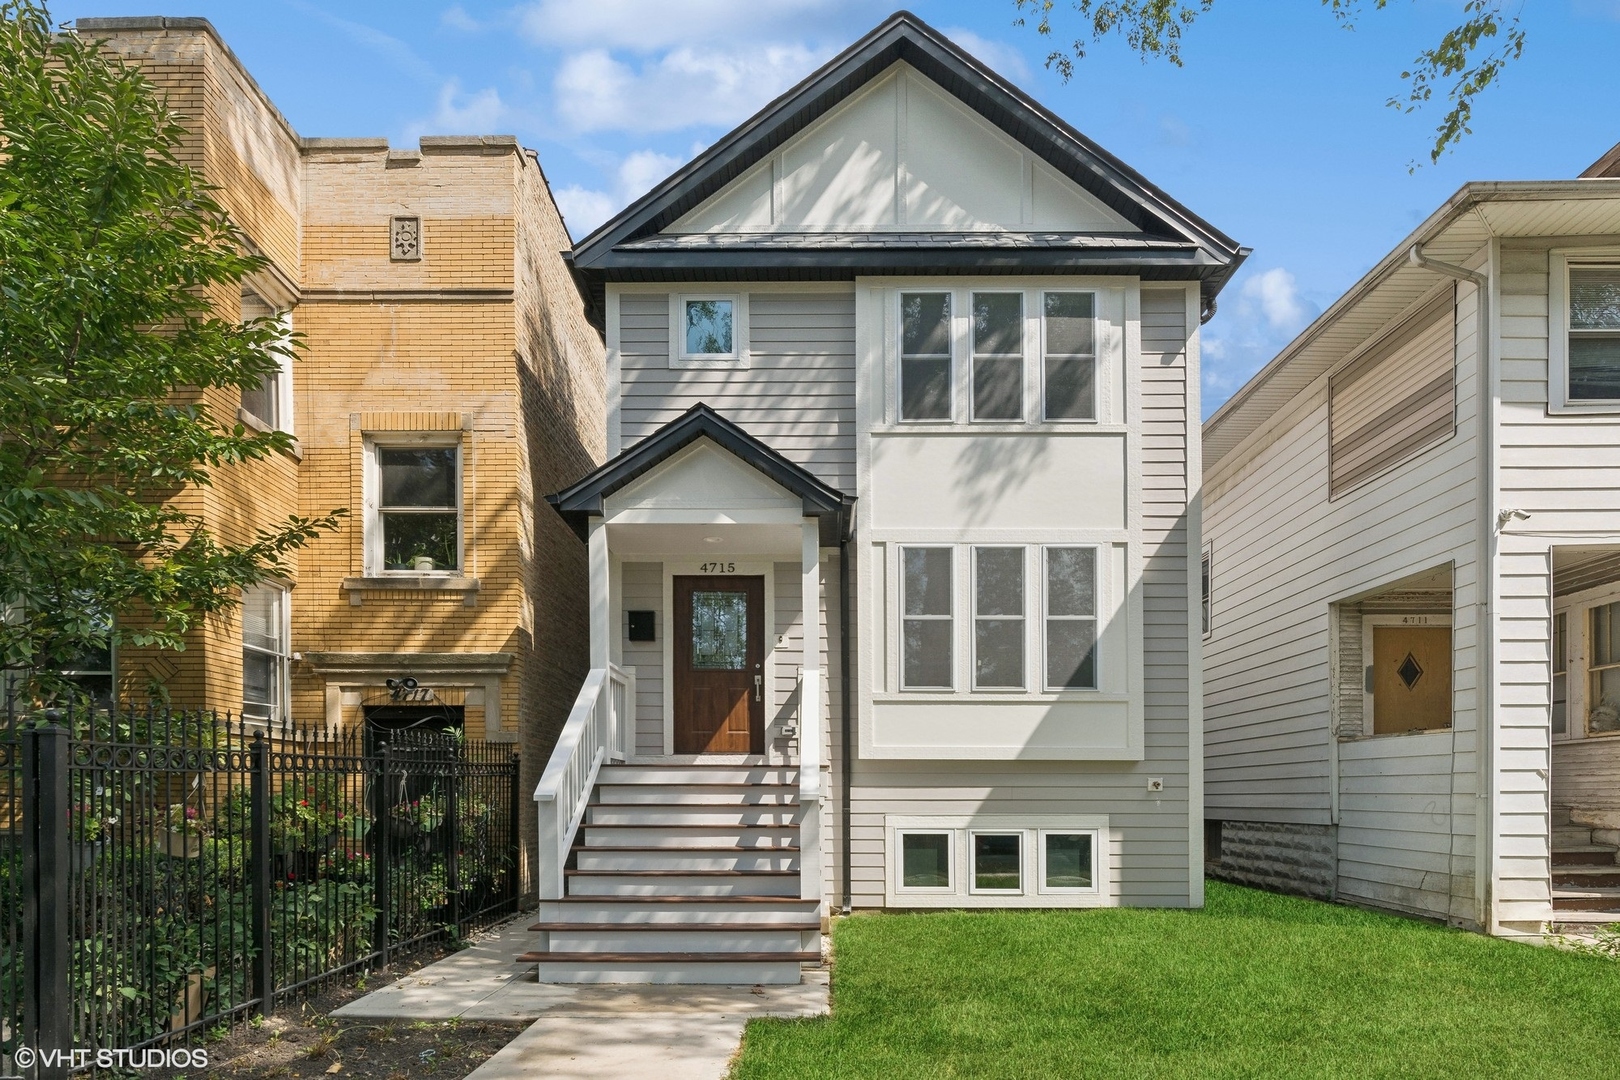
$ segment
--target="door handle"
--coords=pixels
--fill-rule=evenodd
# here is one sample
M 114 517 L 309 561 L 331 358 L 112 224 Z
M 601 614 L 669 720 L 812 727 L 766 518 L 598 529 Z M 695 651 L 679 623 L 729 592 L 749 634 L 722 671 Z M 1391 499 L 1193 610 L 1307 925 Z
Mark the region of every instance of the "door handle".
M 753 676 L 755 688 L 755 701 L 762 701 L 762 676 L 758 674 Z

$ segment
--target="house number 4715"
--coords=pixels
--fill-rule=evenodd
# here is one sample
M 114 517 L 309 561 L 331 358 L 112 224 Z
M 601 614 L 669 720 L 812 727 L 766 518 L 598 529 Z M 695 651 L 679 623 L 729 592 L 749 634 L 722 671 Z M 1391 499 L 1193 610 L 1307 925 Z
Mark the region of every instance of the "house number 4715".
M 735 572 L 735 562 L 709 562 L 700 565 L 700 572 L 704 573 L 719 574 L 727 574 Z

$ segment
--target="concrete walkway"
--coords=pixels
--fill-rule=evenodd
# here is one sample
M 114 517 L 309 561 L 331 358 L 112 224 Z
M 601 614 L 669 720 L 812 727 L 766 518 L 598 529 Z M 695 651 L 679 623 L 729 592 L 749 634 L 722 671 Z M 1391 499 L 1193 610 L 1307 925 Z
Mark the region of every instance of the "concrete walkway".
M 717 1080 L 724 1076 L 748 1018 L 819 1016 L 828 1013 L 827 972 L 809 970 L 799 986 L 726 987 L 714 986 L 574 986 L 537 983 L 533 968 L 512 964 L 512 958 L 533 946 L 529 914 L 473 939 L 472 946 L 336 1010 L 334 1016 L 415 1020 L 535 1020 L 527 1030 L 472 1073 L 467 1080 L 514 1080 L 521 1077 L 680 1080 Z

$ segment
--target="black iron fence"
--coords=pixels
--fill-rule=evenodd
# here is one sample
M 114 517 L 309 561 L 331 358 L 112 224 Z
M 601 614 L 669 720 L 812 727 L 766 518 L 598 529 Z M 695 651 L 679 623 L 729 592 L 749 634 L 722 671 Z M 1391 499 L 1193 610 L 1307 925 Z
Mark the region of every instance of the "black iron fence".
M 386 963 L 391 955 L 467 933 L 516 910 L 518 899 L 518 761 L 509 744 L 485 744 L 442 733 L 285 731 L 200 713 L 19 712 L 8 709 L 0 722 L 0 1048 L 8 1075 L 64 1076 L 61 1057 L 40 1057 L 46 1050 L 121 1050 L 194 1043 L 222 1024 L 271 1011 L 277 1002 L 323 981 Z

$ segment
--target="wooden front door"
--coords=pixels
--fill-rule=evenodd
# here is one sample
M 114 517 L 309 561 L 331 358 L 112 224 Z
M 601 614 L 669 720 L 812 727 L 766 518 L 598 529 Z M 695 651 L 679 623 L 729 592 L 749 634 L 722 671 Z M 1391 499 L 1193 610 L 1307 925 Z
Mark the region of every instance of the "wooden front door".
M 680 754 L 715 753 L 763 753 L 764 749 L 764 578 L 757 576 L 714 577 L 678 576 L 674 577 L 674 752 Z
M 1452 640 L 1450 627 L 1373 626 L 1373 730 L 1375 734 L 1402 733 L 1415 730 L 1451 727 L 1452 718 Z

